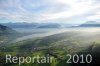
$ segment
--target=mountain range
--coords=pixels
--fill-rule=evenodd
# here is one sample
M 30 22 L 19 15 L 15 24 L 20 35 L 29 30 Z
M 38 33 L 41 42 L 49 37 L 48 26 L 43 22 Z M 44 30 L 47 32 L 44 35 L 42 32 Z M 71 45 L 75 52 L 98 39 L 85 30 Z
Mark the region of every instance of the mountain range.
M 56 23 L 33 23 L 21 22 L 23 23 L 17 22 L 19 23 L 0 23 L 3 25 L 7 26 L 11 28 L 60 28 L 62 26 L 60 24 Z
M 4 23 L 0 23 L 1 24 L 8 27 L 13 28 L 61 28 L 74 27 L 100 27 L 100 22 L 92 21 L 86 21 L 88 22 L 84 22 L 84 23 L 79 25 L 77 24 L 73 24 L 59 23 L 33 23 L 23 22 L 11 23 L 12 22 Z
M 100 27 L 100 22 L 92 21 L 88 21 L 78 26 L 79 27 Z
M 73 26 L 74 24 L 60 23 L 37 23 L 33 22 L 35 23 L 22 22 L 17 22 L 15 23 L 9 22 L 7 23 L 0 23 L 1 24 L 7 26 L 11 28 L 65 28 Z

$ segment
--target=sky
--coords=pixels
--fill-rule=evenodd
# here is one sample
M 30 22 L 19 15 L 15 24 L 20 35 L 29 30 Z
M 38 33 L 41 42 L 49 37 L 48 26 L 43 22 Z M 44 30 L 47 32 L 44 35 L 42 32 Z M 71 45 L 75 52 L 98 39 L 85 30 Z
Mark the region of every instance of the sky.
M 30 23 L 31 22 L 37 22 L 42 23 L 42 22 L 63 23 L 73 24 L 82 23 L 86 21 L 96 21 L 100 22 L 100 0 L 0 0 L 0 22 L 26 22 Z

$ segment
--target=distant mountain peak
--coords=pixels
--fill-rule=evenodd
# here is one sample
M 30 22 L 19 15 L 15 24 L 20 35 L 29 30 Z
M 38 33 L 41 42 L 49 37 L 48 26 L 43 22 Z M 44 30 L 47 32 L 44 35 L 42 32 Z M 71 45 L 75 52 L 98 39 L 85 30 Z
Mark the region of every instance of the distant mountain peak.
M 80 25 L 78 26 L 80 27 L 100 27 L 100 22 L 92 21 L 88 21 L 84 23 Z
M 93 21 L 87 21 L 87 22 L 83 24 L 100 24 L 99 22 Z

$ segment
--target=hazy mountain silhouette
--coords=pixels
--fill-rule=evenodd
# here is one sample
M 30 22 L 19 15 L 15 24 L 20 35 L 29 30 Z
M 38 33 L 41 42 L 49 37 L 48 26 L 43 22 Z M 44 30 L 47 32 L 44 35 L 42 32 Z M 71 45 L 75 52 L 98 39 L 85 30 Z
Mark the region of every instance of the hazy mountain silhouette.
M 0 34 L 5 34 L 14 33 L 18 33 L 16 31 L 6 26 L 0 24 Z
M 80 25 L 78 26 L 80 27 L 100 27 L 100 23 L 95 21 L 89 21 L 84 23 Z

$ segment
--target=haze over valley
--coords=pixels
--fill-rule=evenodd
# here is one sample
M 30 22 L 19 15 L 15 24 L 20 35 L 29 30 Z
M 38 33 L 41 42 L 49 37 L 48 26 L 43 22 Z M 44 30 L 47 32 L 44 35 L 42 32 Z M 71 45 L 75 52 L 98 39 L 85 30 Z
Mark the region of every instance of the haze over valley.
M 21 63 L 20 66 L 100 66 L 100 0 L 0 0 L 0 66 L 19 66 L 19 58 L 17 60 L 16 57 L 24 57 L 28 61 L 31 63 Z M 51 63 L 36 63 L 36 58 L 34 61 L 35 63 L 32 63 L 30 57 L 39 57 L 37 56 L 43 57 L 47 57 L 49 56 L 54 58 L 52 58 L 53 62 Z M 9 57 L 16 63 L 10 63 L 10 60 L 7 64 L 5 59 L 8 57 L 5 55 L 10 55 L 13 57 Z M 42 62 L 46 61 L 48 59 L 40 58 L 39 61 L 42 59 L 43 59 Z M 20 60 L 23 61 L 23 58 Z
M 48 54 L 56 58 L 53 58 L 59 60 L 59 59 L 62 60 L 57 62 L 59 62 L 63 65 L 64 63 L 63 64 L 61 63 L 66 61 L 63 61 L 66 59 L 65 56 L 67 53 L 73 54 L 74 53 L 80 53 L 80 52 L 84 54 L 88 52 L 89 54 L 91 50 L 91 54 L 92 52 L 94 56 L 95 53 L 98 53 L 96 56 L 97 58 L 99 54 L 98 50 L 99 50 L 100 44 L 100 26 L 96 26 L 97 22 L 95 25 L 94 22 L 90 22 L 94 24 L 88 24 L 89 25 L 88 27 L 84 27 L 81 25 L 85 25 L 87 26 L 87 22 L 85 23 L 78 26 L 71 25 L 69 28 L 69 26 L 65 27 L 54 27 L 54 26 L 59 24 L 53 23 L 55 24 L 46 23 L 45 26 L 42 24 L 43 27 L 40 28 L 39 26 L 41 26 L 39 23 L 38 27 L 34 26 L 29 28 L 28 26 L 28 28 L 24 26 L 25 24 L 23 23 L 20 27 L 20 23 L 16 25 L 16 23 L 12 23 L 14 24 L 12 25 L 7 24 L 5 23 L 6 24 L 0 23 L 4 25 L 0 25 L 0 49 L 1 53 L 13 53 L 15 55 L 21 55 L 19 54 L 24 55 L 24 53 L 27 57 L 27 55 L 36 54 L 40 52 L 41 52 L 40 55 L 43 55 Z M 46 27 L 46 25 L 48 25 L 51 27 Z M 11 26 L 15 26 L 17 26 L 16 28 Z M 98 61 L 98 60 L 96 57 L 97 61 Z M 31 23 L 30 25 L 32 25 Z M 99 62 L 95 62 L 97 63 Z M 4 26 L 5 25 L 7 26 Z M 29 52 L 31 53 L 28 53 Z

